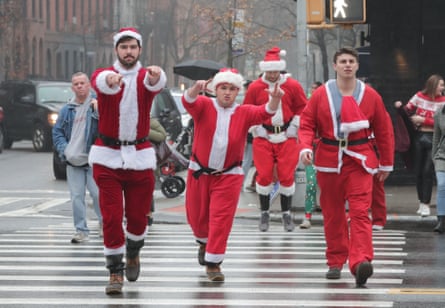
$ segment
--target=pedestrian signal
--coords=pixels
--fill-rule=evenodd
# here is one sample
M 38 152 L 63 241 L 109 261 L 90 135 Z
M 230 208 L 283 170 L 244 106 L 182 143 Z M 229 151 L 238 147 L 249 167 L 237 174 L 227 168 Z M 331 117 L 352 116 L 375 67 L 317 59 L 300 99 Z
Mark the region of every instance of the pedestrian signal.
M 330 13 L 331 23 L 339 23 L 348 24 L 365 23 L 366 21 L 366 0 L 330 0 Z
M 325 0 L 307 0 L 306 5 L 307 20 L 307 24 L 320 24 L 325 22 Z

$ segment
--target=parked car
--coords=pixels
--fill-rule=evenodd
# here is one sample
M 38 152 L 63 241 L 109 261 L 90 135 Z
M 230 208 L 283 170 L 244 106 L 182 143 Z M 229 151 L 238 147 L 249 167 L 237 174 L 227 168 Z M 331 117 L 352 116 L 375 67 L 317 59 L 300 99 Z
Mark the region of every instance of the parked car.
M 3 149 L 4 140 L 3 123 L 4 114 L 3 109 L 4 108 L 0 107 L 0 153 L 2 153 Z
M 0 84 L 0 105 L 3 109 L 4 114 L 3 129 L 3 142 L 4 148 L 9 149 L 14 142 L 22 140 L 31 140 L 35 151 L 39 152 L 52 151 L 52 128 L 57 119 L 59 110 L 68 100 L 73 94 L 71 87 L 71 83 L 67 82 L 45 81 L 5 81 Z
M 181 120 L 180 113 L 177 107 L 171 94 L 169 89 L 165 88 L 156 96 L 153 104 L 151 110 L 151 116 L 157 119 L 166 130 L 170 140 L 175 140 L 182 131 L 182 125 Z M 53 157 L 53 173 L 56 179 L 66 179 L 66 166 L 65 162 L 61 161 L 59 156 L 54 150 Z

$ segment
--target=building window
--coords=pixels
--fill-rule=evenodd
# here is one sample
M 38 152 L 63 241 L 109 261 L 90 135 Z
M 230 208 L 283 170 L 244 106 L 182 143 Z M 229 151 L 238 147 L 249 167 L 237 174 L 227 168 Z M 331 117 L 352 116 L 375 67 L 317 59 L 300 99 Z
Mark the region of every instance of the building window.
M 32 19 L 35 19 L 36 17 L 36 0 L 32 0 L 31 9 L 31 13 Z
M 51 5 L 50 0 L 46 0 L 46 25 L 48 30 L 51 29 Z
M 55 1 L 55 24 L 56 22 L 55 27 L 56 31 L 59 31 L 60 29 L 60 22 L 59 5 L 59 1 Z
M 43 0 L 39 0 L 39 20 L 43 20 Z

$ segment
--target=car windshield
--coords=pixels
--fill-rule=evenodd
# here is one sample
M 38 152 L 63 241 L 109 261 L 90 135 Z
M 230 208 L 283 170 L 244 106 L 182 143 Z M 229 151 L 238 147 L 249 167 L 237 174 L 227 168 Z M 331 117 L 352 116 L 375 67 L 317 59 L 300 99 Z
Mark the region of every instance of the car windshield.
M 56 85 L 42 85 L 37 88 L 37 102 L 43 103 L 51 101 L 52 102 L 56 101 L 66 103 L 73 95 L 70 84 L 58 84 Z
M 172 91 L 172 95 L 174 99 L 178 109 L 179 110 L 181 114 L 186 114 L 187 112 L 184 107 L 181 100 L 183 94 L 181 93 L 173 93 Z

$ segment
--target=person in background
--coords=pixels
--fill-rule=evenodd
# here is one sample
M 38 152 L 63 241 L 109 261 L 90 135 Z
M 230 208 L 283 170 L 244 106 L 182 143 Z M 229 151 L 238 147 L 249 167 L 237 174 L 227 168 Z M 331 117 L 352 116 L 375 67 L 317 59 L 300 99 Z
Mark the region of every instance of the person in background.
M 415 155 L 414 168 L 416 176 L 416 186 L 419 203 L 419 207 L 417 213 L 423 217 L 430 216 L 430 205 L 433 187 L 434 167 L 432 157 L 432 141 L 434 125 L 434 113 L 445 104 L 445 97 L 443 94 L 445 87 L 443 77 L 439 75 L 435 74 L 429 77 L 426 82 L 423 90 L 416 93 L 405 106 L 401 101 L 396 101 L 393 105 L 402 113 L 409 116 L 417 131 L 414 142 L 414 149 Z
M 387 218 L 387 210 L 385 192 L 384 185 L 384 181 L 381 181 L 377 175 L 374 175 L 373 179 L 372 198 L 371 208 L 372 226 L 372 230 L 377 231 L 383 230 L 386 224 Z M 373 133 L 371 136 L 371 141 L 372 143 L 379 158 L 380 156 L 377 145 L 375 141 Z M 387 112 L 387 125 L 392 127 L 392 123 L 390 115 Z M 394 153 L 395 144 L 393 143 L 388 145 L 391 147 L 387 150 Z M 394 140 L 394 134 L 392 129 L 391 132 L 391 140 Z
M 336 78 L 328 81 L 314 92 L 302 114 L 298 133 L 302 149 L 300 155 L 302 162 L 306 165 L 313 163 L 317 171 L 317 179 L 320 189 L 320 203 L 322 210 L 326 243 L 326 256 L 329 269 L 326 275 L 326 279 L 340 279 L 342 267 L 348 262 L 350 273 L 354 275 L 357 287 L 363 287 L 373 272 L 372 262 L 374 255 L 372 237 L 372 227 L 369 214 L 372 198 L 372 187 L 373 175 L 377 173 L 378 180 L 384 181 L 393 169 L 394 154 L 391 147 L 393 134 L 392 127 L 388 125 L 386 109 L 380 96 L 375 90 L 356 78 L 356 73 L 359 67 L 357 51 L 351 48 L 342 48 L 335 53 L 333 60 Z M 378 158 L 370 138 L 373 131 L 380 157 Z M 313 160 L 313 143 L 316 136 L 320 138 Z M 349 206 L 349 227 L 345 211 L 346 201 Z
M 224 281 L 225 277 L 221 271 L 220 266 L 224 259 L 229 235 L 231 230 L 243 183 L 243 171 L 241 167 L 247 133 L 250 126 L 261 123 L 272 116 L 276 111 L 280 100 L 284 93 L 278 85 L 266 92 L 270 99 L 268 103 L 261 106 L 254 106 L 246 104 L 239 105 L 234 101 L 243 84 L 243 78 L 236 69 L 230 69 L 226 68 L 217 73 L 210 83 L 203 80 L 198 81 L 184 93 L 182 100 L 184 106 L 194 120 L 195 126 L 195 134 L 187 177 L 186 206 L 186 213 L 188 222 L 199 245 L 198 254 L 198 263 L 206 266 L 207 277 L 211 281 Z M 216 94 L 216 98 L 211 98 L 199 94 L 207 89 Z
M 98 116 L 97 107 L 97 100 L 91 97 L 91 90 L 90 81 L 87 75 L 81 71 L 73 74 L 71 79 L 74 96 L 60 111 L 56 123 L 53 128 L 52 132 L 54 147 L 61 160 L 66 162 L 67 183 L 69 187 L 72 206 L 74 226 L 77 231 L 72 238 L 70 243 L 80 243 L 88 241 L 90 231 L 87 225 L 87 206 L 85 198 L 87 188 L 92 199 L 93 207 L 99 223 L 99 236 L 102 236 L 102 216 L 99 208 L 98 195 L 98 189 L 92 175 L 92 170 L 88 163 L 88 156 L 91 146 L 94 142 L 97 135 Z
M 160 144 L 158 143 L 165 142 L 165 141 L 167 137 L 167 133 L 163 126 L 161 124 L 156 118 L 151 118 L 150 121 L 150 128 L 148 137 L 151 143 Z M 151 211 L 148 213 L 147 218 L 147 223 L 150 227 L 153 223 L 153 213 L 155 209 L 154 200 L 153 198 L 152 200 L 151 207 Z M 158 173 L 160 168 L 156 168 L 156 173 Z
M 250 131 L 247 135 L 246 144 L 244 153 L 242 166 L 245 177 L 245 182 L 246 182 L 246 178 L 251 167 L 253 167 L 253 163 L 252 146 L 253 137 Z M 249 183 L 244 183 L 245 190 L 248 192 L 255 192 L 255 177 L 253 174 L 251 182 Z M 248 91 L 247 90 L 249 86 L 252 81 L 251 80 L 247 80 L 243 85 L 244 87 L 244 91 Z
M 437 206 L 437 223 L 433 230 L 433 231 L 438 233 L 443 234 L 445 230 L 445 109 L 442 105 L 436 112 L 434 116 L 434 129 L 432 143 L 432 156 L 434 164 L 437 182 L 436 200 Z
M 311 226 L 312 213 L 316 206 L 317 200 L 317 190 L 316 171 L 313 165 L 314 164 L 310 164 L 305 167 L 306 181 L 305 203 L 304 214 L 305 216 L 302 222 L 299 226 L 302 229 L 309 229 Z M 315 90 L 323 84 L 319 81 L 315 81 L 311 86 L 311 90 L 308 96 L 310 98 Z M 314 142 L 314 152 L 315 150 L 316 142 Z
M 143 246 L 147 228 L 147 214 L 149 213 L 155 184 L 154 171 L 156 167 L 156 159 L 155 152 L 148 139 L 150 124 L 150 112 L 154 98 L 166 85 L 166 74 L 160 67 L 153 65 L 144 68 L 138 60 L 141 55 L 142 37 L 135 28 L 122 28 L 113 37 L 117 59 L 111 67 L 97 69 L 92 75 L 92 84 L 97 94 L 98 106 L 100 117 L 98 128 L 98 137 L 90 152 L 89 162 L 93 167 L 93 175 L 99 188 L 99 198 L 104 228 L 104 253 L 110 276 L 105 292 L 109 295 L 122 293 L 124 268 L 127 281 L 137 281 L 140 271 L 140 251 Z M 122 224 L 124 216 L 126 220 L 125 231 Z M 126 265 L 122 260 L 126 253 Z
M 295 171 L 298 164 L 298 155 L 289 155 L 298 151 L 297 136 L 297 131 L 299 123 L 299 116 L 305 106 L 307 101 L 305 93 L 299 82 L 288 75 L 280 73 L 286 69 L 286 61 L 280 58 L 287 53 L 276 46 L 266 51 L 264 60 L 259 63 L 260 70 L 264 73 L 256 80 L 251 83 L 244 99 L 244 104 L 265 105 L 270 99 L 268 94 L 277 85 L 285 92 L 279 105 L 279 109 L 273 117 L 265 120 L 262 124 L 253 126 L 250 130 L 253 135 L 253 160 L 257 170 L 256 183 L 256 190 L 259 196 L 261 212 L 259 223 L 259 230 L 264 232 L 269 229 L 271 194 L 274 187 L 274 170 L 276 170 L 277 180 L 279 184 L 278 193 L 279 191 L 283 226 L 285 231 L 293 231 L 295 227 L 290 214 L 292 203 L 292 197 L 295 191 Z

